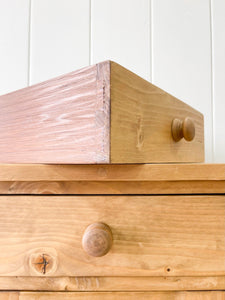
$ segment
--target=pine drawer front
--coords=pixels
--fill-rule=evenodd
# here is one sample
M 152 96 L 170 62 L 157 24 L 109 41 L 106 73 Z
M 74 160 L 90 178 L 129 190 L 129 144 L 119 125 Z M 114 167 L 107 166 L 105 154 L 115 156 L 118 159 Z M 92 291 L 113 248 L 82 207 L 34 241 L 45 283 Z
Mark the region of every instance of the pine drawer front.
M 115 63 L 107 61 L 47 81 L 0 97 L 0 163 L 66 163 L 91 164 L 124 163 L 179 162 L 204 162 L 204 134 L 203 115 L 199 112 L 162 90 Z
M 0 277 L 27 276 L 38 277 L 79 276 L 220 276 L 225 275 L 224 241 L 225 237 L 225 195 L 211 196 L 111 196 L 20 196 L 0 196 Z M 82 246 L 82 240 L 86 227 L 96 222 L 101 222 L 108 225 L 111 230 L 113 238 L 113 244 L 106 255 L 99 257 L 95 257 L 86 253 Z

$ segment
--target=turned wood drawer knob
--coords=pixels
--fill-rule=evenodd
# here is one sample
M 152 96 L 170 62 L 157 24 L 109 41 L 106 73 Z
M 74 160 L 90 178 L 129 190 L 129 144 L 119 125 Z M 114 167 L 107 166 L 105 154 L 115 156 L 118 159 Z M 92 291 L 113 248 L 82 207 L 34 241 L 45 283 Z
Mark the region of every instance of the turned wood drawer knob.
M 189 118 L 187 117 L 183 120 L 177 119 L 173 119 L 172 124 L 172 134 L 174 141 L 178 142 L 180 140 L 183 138 L 187 141 L 191 141 L 194 139 L 195 135 L 195 127 L 194 122 Z
M 82 245 L 84 250 L 91 256 L 99 257 L 104 255 L 108 253 L 112 246 L 113 238 L 111 230 L 109 226 L 103 223 L 93 223 L 87 227 L 84 233 L 82 240 Z

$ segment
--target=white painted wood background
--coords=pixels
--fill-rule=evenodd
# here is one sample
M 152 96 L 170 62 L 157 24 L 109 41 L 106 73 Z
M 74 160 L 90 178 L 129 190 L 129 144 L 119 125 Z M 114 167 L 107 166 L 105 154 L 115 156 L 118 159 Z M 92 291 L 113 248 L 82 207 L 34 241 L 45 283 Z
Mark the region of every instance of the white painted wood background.
M 225 162 L 225 0 L 76 0 L 0 0 L 0 94 L 6 93 L 106 59 L 111 59 L 121 64 L 202 112 L 205 117 L 205 138 L 206 162 Z

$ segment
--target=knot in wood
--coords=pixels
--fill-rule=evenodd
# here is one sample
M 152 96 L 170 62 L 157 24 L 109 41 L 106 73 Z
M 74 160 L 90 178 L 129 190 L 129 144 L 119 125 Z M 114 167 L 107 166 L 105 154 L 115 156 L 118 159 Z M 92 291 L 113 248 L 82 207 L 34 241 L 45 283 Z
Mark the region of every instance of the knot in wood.
M 44 275 L 48 273 L 52 268 L 53 264 L 53 259 L 50 255 L 46 254 L 38 254 L 34 256 L 33 255 L 31 263 L 35 270 L 40 273 Z

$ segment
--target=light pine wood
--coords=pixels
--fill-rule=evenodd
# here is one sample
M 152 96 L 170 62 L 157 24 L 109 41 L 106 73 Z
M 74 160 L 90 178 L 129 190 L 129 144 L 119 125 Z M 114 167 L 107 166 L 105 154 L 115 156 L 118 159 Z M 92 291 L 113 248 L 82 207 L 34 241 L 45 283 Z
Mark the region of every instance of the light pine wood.
M 204 136 L 203 115 L 194 109 L 114 62 L 106 61 L 44 82 L 0 97 L 0 163 L 71 163 L 86 164 L 123 163 L 194 162 L 204 162 Z M 192 142 L 187 142 L 183 139 L 177 143 L 173 139 L 171 130 L 172 120 L 177 117 L 184 119 L 191 118 L 195 128 L 195 137 Z
M 4 293 L 2 296 L 0 293 L 0 300 L 43 300 L 47 299 L 58 300 L 79 299 L 92 300 L 104 299 L 109 300 L 119 299 L 123 300 L 132 299 L 137 300 L 135 299 L 162 300 L 224 300 L 225 292 L 221 291 L 217 291 L 213 292 L 113 292 L 115 293 L 107 292 L 79 292 L 75 293 L 67 292 L 69 293 L 39 292 L 23 292 L 13 293 L 13 299 L 10 292 L 8 296 Z
M 20 181 L 0 182 L 0 194 L 66 194 L 70 195 L 77 194 L 89 194 L 87 195 L 97 194 L 146 194 L 208 194 L 212 193 L 223 194 L 225 193 L 225 180 L 217 181 L 210 181 L 204 181 L 122 181 L 124 182 L 116 181 L 34 181 L 26 182 Z
M 224 242 L 225 238 L 225 196 L 110 196 L 20 196 L 1 196 L 0 200 L 0 276 L 139 276 L 225 276 Z M 82 249 L 82 237 L 86 227 L 95 222 L 104 222 L 111 228 L 114 240 L 113 245 L 108 254 L 102 257 L 91 257 Z M 35 262 L 44 255 L 49 267 L 45 273 L 37 269 Z
M 0 290 L 0 300 L 19 300 L 19 293 L 15 292 L 1 292 Z
M 221 290 L 225 288 L 225 277 L 221 276 L 215 277 L 199 276 L 191 277 L 192 276 L 184 277 L 168 276 L 162 277 L 147 276 L 129 277 L 75 277 L 18 277 L 0 277 L 0 290 L 20 290 L 33 291 L 37 290 L 48 291 L 111 291 L 163 291 L 196 290 Z
M 0 193 L 3 194 L 164 194 L 225 193 L 225 164 L 198 164 L 150 165 L 145 165 L 54 165 L 0 165 Z
M 65 165 L 23 164 L 0 164 L 0 182 L 9 181 L 87 181 L 221 181 L 225 180 L 225 164 L 147 164 L 115 165 Z
M 111 71 L 110 75 L 111 89 L 111 163 L 138 163 L 161 162 L 200 162 L 204 161 L 204 136 L 203 115 L 189 106 L 162 90 L 139 77 L 135 74 L 115 63 L 111 61 Z M 182 119 L 191 118 L 194 124 L 195 130 L 195 137 L 193 141 L 189 142 L 183 139 L 178 142 L 174 141 L 172 136 L 171 127 L 173 119 L 178 117 Z
M 135 193 L 176 193 L 183 192 L 189 194 L 196 192 L 203 193 L 224 193 L 220 196 L 173 196 L 62 196 L 0 196 L 0 290 L 46 291 L 46 293 L 28 293 L 24 292 L 0 294 L 0 300 L 39 299 L 94 299 L 167 299 L 224 300 L 224 294 L 213 294 L 209 291 L 225 289 L 225 194 L 225 165 L 131 165 L 73 166 L 63 165 L 59 166 L 41 165 L 0 165 L 0 179 L 0 192 L 21 193 L 110 193 L 114 194 Z M 86 254 L 82 248 L 82 238 L 88 225 L 97 221 L 107 223 L 112 230 L 114 241 L 112 249 L 103 257 L 92 257 Z M 172 291 L 207 291 L 207 293 L 176 293 Z M 68 293 L 51 293 L 47 291 L 63 292 Z
M 19 300 L 26 300 L 31 299 L 35 300 L 56 299 L 64 300 L 71 299 L 80 299 L 91 300 L 106 299 L 112 300 L 119 299 L 123 300 L 128 299 L 132 299 L 137 300 L 135 299 L 166 300 L 224 300 L 225 292 L 180 292 L 178 293 L 174 292 L 170 293 L 166 292 L 154 292 L 118 292 L 112 293 L 108 292 L 96 293 L 84 293 L 86 292 L 78 293 L 66 293 L 68 294 L 60 293 L 20 293 Z

